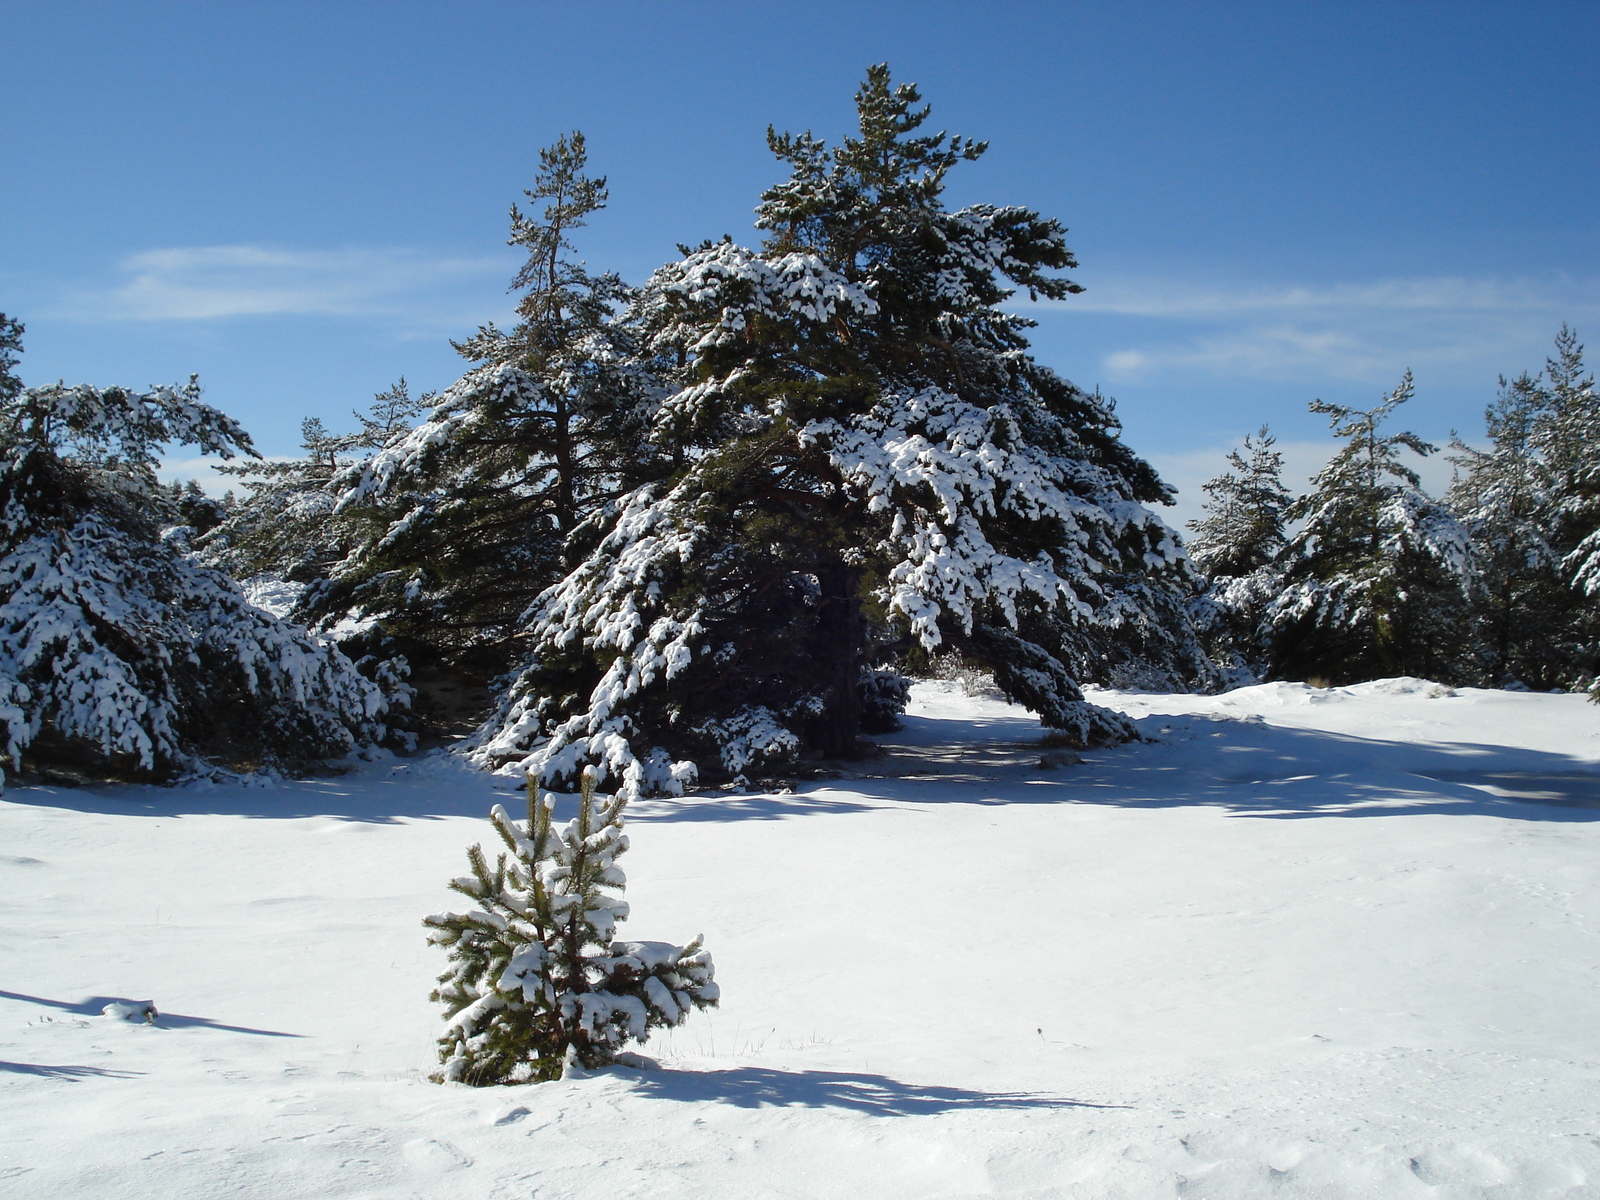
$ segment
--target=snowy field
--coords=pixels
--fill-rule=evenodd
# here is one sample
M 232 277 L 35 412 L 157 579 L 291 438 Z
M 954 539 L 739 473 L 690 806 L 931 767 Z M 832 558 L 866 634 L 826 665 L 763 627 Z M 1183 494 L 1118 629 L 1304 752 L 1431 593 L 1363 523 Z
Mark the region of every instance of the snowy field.
M 1038 725 L 1017 708 L 919 684 L 906 728 L 854 777 L 782 793 L 643 802 L 632 812 L 628 936 L 682 940 L 703 931 L 718 967 L 724 1005 L 645 1047 L 664 1070 L 616 1069 L 549 1085 L 479 1090 L 426 1083 L 439 1018 L 425 997 L 445 956 L 424 943 L 421 916 L 459 903 L 444 889 L 513 780 L 471 773 L 444 759 L 378 763 L 343 777 L 261 787 L 10 789 L 0 804 L 0 1196 L 22 1198 L 425 1198 L 1094 1197 L 1600 1197 L 1600 844 L 1600 711 L 1580 697 L 1443 690 L 1392 681 L 1324 692 L 1280 683 L 1208 698 L 1099 693 L 1158 741 L 1089 753 L 1085 764 L 1042 767 Z M 111 1000 L 155 1002 L 155 1026 L 98 1015 Z

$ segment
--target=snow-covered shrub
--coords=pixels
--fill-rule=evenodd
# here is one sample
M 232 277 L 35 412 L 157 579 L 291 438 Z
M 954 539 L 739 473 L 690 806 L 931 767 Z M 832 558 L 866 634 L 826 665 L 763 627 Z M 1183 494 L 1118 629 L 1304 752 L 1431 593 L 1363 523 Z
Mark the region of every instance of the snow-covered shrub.
M 436 914 L 425 918 L 431 942 L 449 948 L 451 964 L 431 998 L 444 1004 L 448 1025 L 439 1040 L 440 1081 L 484 1085 L 552 1080 L 575 1067 L 592 1068 L 614 1062 L 626 1041 L 646 1041 L 652 1028 L 679 1025 L 693 1009 L 717 1005 L 719 994 L 711 958 L 698 937 L 687 945 L 615 941 L 615 927 L 630 911 L 621 896 L 626 878 L 615 862 L 629 846 L 623 827 L 624 793 L 597 802 L 594 771 L 583 772 L 577 816 L 558 833 L 552 828 L 553 798 L 528 777 L 528 821 L 519 824 L 496 804 L 489 817 L 506 848 L 491 869 L 480 845 L 468 849 L 472 875 L 455 879 L 450 886 L 480 906 L 469 912 Z
M 709 721 L 696 728 L 696 732 L 717 748 L 721 765 L 737 782 L 749 775 L 766 774 L 791 762 L 802 747 L 800 738 L 783 724 L 779 715 L 766 706 L 750 705 L 721 720 Z
M 887 733 L 901 728 L 900 716 L 904 711 L 909 698 L 909 681 L 896 671 L 870 668 L 863 668 L 861 682 L 861 710 L 860 723 L 862 731 L 868 733 Z
M 23 388 L 11 377 L 0 393 L 0 752 L 14 770 L 30 747 L 103 760 L 120 769 L 160 777 L 206 768 L 208 761 L 240 766 L 335 757 L 383 735 L 384 697 L 341 654 L 248 603 L 229 576 L 195 562 L 182 537 L 164 538 L 161 529 L 175 513 L 153 470 L 161 442 L 180 442 L 228 457 L 253 451 L 245 431 L 224 414 L 200 402 L 197 383 L 142 392 L 84 386 Z
M 1190 599 L 1186 609 L 1191 624 L 1207 649 L 1218 672 L 1217 685 L 1220 690 L 1259 683 L 1268 673 L 1272 628 L 1266 617 L 1283 588 L 1283 571 L 1276 563 L 1267 563 L 1239 576 L 1217 575 L 1208 579 L 1205 591 Z
M 994 679 L 992 672 L 970 661 L 957 652 L 951 651 L 944 653 L 924 655 L 927 676 L 933 679 L 956 684 L 964 695 L 975 698 L 1000 699 L 1002 695 Z M 913 673 L 921 674 L 920 670 Z

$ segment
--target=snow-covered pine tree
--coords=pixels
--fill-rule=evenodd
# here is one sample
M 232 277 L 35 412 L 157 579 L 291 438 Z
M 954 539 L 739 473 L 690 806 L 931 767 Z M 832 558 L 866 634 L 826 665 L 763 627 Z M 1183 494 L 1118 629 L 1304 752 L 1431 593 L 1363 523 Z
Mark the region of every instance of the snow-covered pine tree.
M 1456 675 L 1467 646 L 1462 636 L 1463 592 L 1474 570 L 1467 531 L 1448 509 L 1421 491 L 1418 474 L 1400 458 L 1402 449 L 1426 456 L 1436 449 L 1411 432 L 1379 433 L 1383 421 L 1414 392 L 1411 372 L 1373 409 L 1358 410 L 1317 400 L 1309 408 L 1329 416 L 1334 435 L 1347 443 L 1312 480 L 1312 491 L 1295 501 L 1285 516 L 1304 523 L 1281 556 L 1285 585 L 1267 613 L 1272 632 L 1270 671 L 1278 678 L 1323 678 L 1338 682 L 1405 674 L 1448 679 Z
M 1281 589 L 1282 577 L 1277 561 L 1287 544 L 1284 520 L 1292 499 L 1281 480 L 1283 457 L 1265 424 L 1253 438 L 1247 434 L 1242 448 L 1228 453 L 1229 470 L 1202 485 L 1207 497 L 1204 517 L 1190 524 L 1193 535 L 1187 546 L 1198 567 L 1208 578 L 1205 592 L 1190 603 L 1189 612 L 1214 661 L 1236 679 L 1247 681 L 1265 670 L 1268 644 L 1262 626 L 1270 605 Z
M 177 441 L 225 457 L 254 451 L 241 427 L 201 400 L 197 383 L 142 392 L 82 385 L 23 388 L 12 373 L 22 326 L 0 320 L 0 577 L 0 721 L 4 754 L 14 769 L 23 753 L 64 755 L 158 777 L 205 768 L 207 759 L 232 765 L 275 761 L 293 763 L 334 756 L 382 736 L 385 699 L 342 655 L 248 604 L 230 578 L 193 560 L 180 538 L 161 535 L 178 514 L 153 474 L 160 444 Z
M 272 590 L 291 607 L 291 615 L 328 633 L 350 614 L 318 602 L 330 575 L 368 535 L 363 519 L 336 511 L 340 491 L 332 483 L 338 475 L 410 429 L 413 420 L 433 407 L 433 393 L 412 397 L 404 377 L 376 397 L 367 411 L 351 410 L 359 431 L 331 434 L 320 418 L 306 418 L 301 422 L 303 458 L 285 461 L 256 460 L 215 469 L 239 478 L 244 495 L 227 509 L 223 522 L 200 538 L 197 546 L 206 560 L 243 580 L 248 591 Z
M 616 923 L 628 917 L 624 875 L 615 862 L 629 846 L 623 827 L 624 796 L 596 800 L 593 771 L 583 773 L 576 817 L 557 833 L 553 826 L 554 797 L 539 792 L 536 779 L 527 777 L 528 815 L 525 825 L 514 820 L 497 804 L 489 818 L 506 847 L 491 869 L 480 845 L 467 851 L 472 874 L 452 881 L 451 887 L 480 906 L 467 913 L 439 913 L 425 918 L 430 941 L 449 949 L 451 964 L 431 998 L 444 1004 L 448 1025 L 439 1040 L 440 1081 L 482 1085 L 552 1080 L 575 1067 L 590 1069 L 615 1061 L 627 1041 L 646 1042 L 651 1029 L 679 1025 L 693 1008 L 716 1006 L 719 996 L 712 960 L 698 938 L 686 945 L 615 941 Z
M 760 251 L 709 241 L 655 273 L 631 310 L 674 388 L 657 410 L 652 437 L 675 471 L 617 498 L 578 532 L 588 554 L 530 610 L 533 657 L 473 746 L 482 762 L 521 761 L 557 784 L 591 763 L 626 790 L 674 789 L 697 770 L 727 778 L 770 772 L 801 753 L 851 754 L 860 728 L 863 674 L 909 645 L 954 648 L 991 666 L 1001 687 L 1081 743 L 1134 737 L 1129 721 L 1085 701 L 1071 669 L 1122 646 L 1194 643 L 1171 632 L 1191 570 L 1172 533 L 1143 504 L 1170 498 L 1170 490 L 1121 443 L 1110 403 L 1063 380 L 1027 355 L 1026 320 L 1001 308 L 1016 288 L 1057 299 L 1081 289 L 1053 272 L 1075 265 L 1058 223 L 1023 208 L 977 205 L 949 213 L 940 198 L 948 170 L 983 153 L 983 144 L 916 132 L 928 115 L 914 87 L 891 85 L 887 67 L 874 66 L 856 96 L 861 135 L 831 149 L 812 135 L 768 135 L 792 177 L 763 195 L 757 223 L 771 233 Z
M 9 406 L 21 393 L 23 386 L 14 369 L 19 361 L 22 350 L 22 336 L 25 328 L 20 321 L 0 312 L 0 403 Z
M 336 528 L 332 516 L 336 497 L 329 485 L 352 438 L 331 436 L 319 418 L 307 418 L 301 422 L 303 458 L 284 461 L 257 460 L 215 468 L 238 478 L 242 494 L 224 520 L 200 539 L 199 547 L 208 560 L 243 580 L 265 575 L 305 587 L 325 577 L 328 569 L 346 554 L 348 538 Z
M 543 588 L 563 573 L 565 541 L 582 518 L 620 488 L 636 483 L 649 451 L 644 422 L 653 384 L 631 344 L 631 331 L 613 319 L 631 293 L 615 274 L 592 274 L 572 254 L 570 235 L 607 202 L 605 179 L 586 176 L 585 138 L 578 132 L 539 152 L 541 167 L 528 199 L 545 204 L 541 215 L 511 207 L 511 243 L 529 254 L 511 287 L 522 292 L 516 325 L 507 332 L 488 324 L 456 349 L 478 365 L 438 397 L 430 417 L 339 476 L 338 514 L 364 523 L 365 534 L 330 574 L 328 585 L 308 601 L 330 616 L 355 609 L 377 622 L 386 633 L 450 661 L 473 661 L 480 670 L 497 674 L 515 663 L 520 615 Z
M 1227 458 L 1230 469 L 1205 484 L 1204 516 L 1188 525 L 1193 535 L 1186 545 L 1199 570 L 1211 577 L 1242 577 L 1271 563 L 1285 546 L 1284 515 L 1293 499 L 1282 483 L 1283 455 L 1273 448 L 1276 441 L 1264 424 L 1255 436 L 1245 435 L 1242 449 L 1231 450 Z
M 330 441 L 335 453 L 346 450 L 374 452 L 410 430 L 419 418 L 431 412 L 437 400 L 436 393 L 426 392 L 416 398 L 411 396 L 407 379 L 403 375 L 388 389 L 376 395 L 366 411 L 351 409 L 359 429 L 355 432 Z
M 192 478 L 182 483 L 175 481 L 166 487 L 167 500 L 176 511 L 180 525 L 186 532 L 184 536 L 194 539 L 202 536 L 221 525 L 226 519 L 232 496 L 231 492 L 221 500 L 207 495 L 197 480 Z
M 1558 531 L 1558 479 L 1537 449 L 1536 436 L 1550 409 L 1550 395 L 1540 379 L 1525 372 L 1509 383 L 1502 377 L 1500 395 L 1484 414 L 1491 448 L 1482 452 L 1455 438 L 1452 443 L 1457 474 L 1445 501 L 1465 524 L 1471 538 L 1476 567 L 1475 584 L 1469 596 L 1473 641 L 1479 663 L 1473 681 L 1494 686 L 1514 680 L 1542 689 L 1573 680 L 1574 669 L 1564 644 L 1572 598 L 1561 571 L 1562 555 L 1552 540 Z
M 1556 357 L 1547 360 L 1545 372 L 1546 411 L 1536 425 L 1533 440 L 1551 476 L 1555 513 L 1551 524 L 1552 544 L 1562 555 L 1561 571 L 1568 588 L 1559 654 L 1563 661 L 1563 683 L 1587 676 L 1595 680 L 1593 695 L 1600 702 L 1600 561 L 1600 396 L 1583 360 L 1583 347 L 1574 331 L 1564 324 L 1556 339 Z
M 1532 440 L 1552 475 L 1558 503 L 1558 526 L 1554 533 L 1557 546 L 1564 548 L 1582 543 L 1600 524 L 1600 396 L 1583 360 L 1583 347 L 1573 330 L 1564 324 L 1556 338 L 1556 355 L 1546 361 L 1544 409 L 1536 423 Z

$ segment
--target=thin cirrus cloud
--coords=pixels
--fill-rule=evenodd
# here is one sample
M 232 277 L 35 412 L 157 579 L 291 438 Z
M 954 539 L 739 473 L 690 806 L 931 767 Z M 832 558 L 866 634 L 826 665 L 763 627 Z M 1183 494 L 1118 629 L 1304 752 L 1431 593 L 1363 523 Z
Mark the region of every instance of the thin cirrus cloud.
M 308 315 L 381 319 L 411 325 L 458 322 L 463 311 L 482 311 L 483 299 L 502 290 L 495 283 L 508 273 L 502 258 L 437 256 L 402 248 L 355 248 L 335 250 L 296 250 L 249 244 L 155 249 L 134 254 L 120 263 L 123 280 L 105 287 L 81 289 L 64 296 L 58 314 L 87 320 L 200 321 L 259 316 Z
M 1319 287 L 1193 287 L 1179 282 L 1148 280 L 1110 281 L 1076 298 L 1049 306 L 1152 324 L 1150 335 L 1124 325 L 1118 340 L 1134 343 L 1106 351 L 1101 362 L 1110 378 L 1129 381 L 1179 371 L 1270 379 L 1328 378 L 1367 381 L 1385 379 L 1401 367 L 1481 370 L 1494 362 L 1498 371 L 1520 369 L 1520 355 L 1533 346 L 1546 346 L 1562 322 L 1591 327 L 1600 313 L 1600 280 L 1437 277 L 1381 280 Z

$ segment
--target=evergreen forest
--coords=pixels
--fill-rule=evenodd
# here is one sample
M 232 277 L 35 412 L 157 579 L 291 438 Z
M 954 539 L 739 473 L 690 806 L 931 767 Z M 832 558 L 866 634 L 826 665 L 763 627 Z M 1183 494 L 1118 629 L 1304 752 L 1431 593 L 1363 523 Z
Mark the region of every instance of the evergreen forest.
M 416 396 L 401 378 L 337 433 L 307 418 L 300 458 L 264 461 L 237 422 L 203 402 L 196 381 L 153 390 L 21 383 L 22 322 L 0 316 L 0 755 L 8 771 L 83 771 L 147 779 L 311 765 L 376 746 L 406 751 L 446 741 L 480 766 L 521 770 L 543 787 L 637 796 L 801 777 L 857 753 L 860 735 L 894 729 L 912 675 L 978 670 L 1074 747 L 1136 739 L 1133 723 L 1085 694 L 1085 685 L 1204 691 L 1281 678 L 1333 684 L 1397 675 L 1484 686 L 1588 691 L 1600 676 L 1600 409 L 1576 333 L 1563 327 L 1543 369 L 1502 381 L 1478 445 L 1452 441 L 1455 482 L 1443 497 L 1426 495 L 1413 464 L 1440 449 L 1401 429 L 1411 376 L 1365 411 L 1314 400 L 1340 447 L 1302 496 L 1291 493 L 1269 429 L 1248 437 L 1206 488 L 1205 514 L 1182 537 L 1155 512 L 1174 492 L 1123 439 L 1112 399 L 1066 380 L 1033 356 L 1018 299 L 1064 300 L 1080 291 L 1062 223 L 1021 206 L 945 203 L 946 178 L 983 158 L 986 143 L 930 131 L 921 95 L 874 65 L 856 93 L 858 130 L 838 141 L 768 130 L 780 178 L 757 198 L 758 245 L 704 240 L 637 283 L 586 266 L 580 241 L 609 199 L 581 132 L 543 149 L 525 201 L 510 208 L 509 243 L 527 258 L 513 278 L 515 323 L 482 326 L 455 343 L 466 369 L 449 388 Z M 235 482 L 224 501 L 155 479 L 162 446 L 217 454 Z

